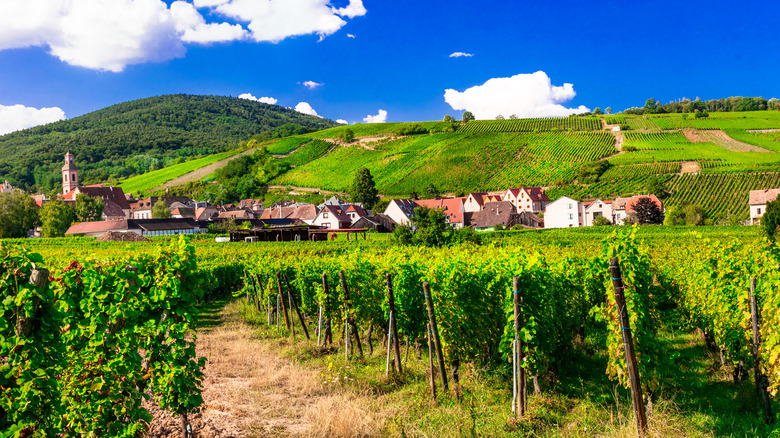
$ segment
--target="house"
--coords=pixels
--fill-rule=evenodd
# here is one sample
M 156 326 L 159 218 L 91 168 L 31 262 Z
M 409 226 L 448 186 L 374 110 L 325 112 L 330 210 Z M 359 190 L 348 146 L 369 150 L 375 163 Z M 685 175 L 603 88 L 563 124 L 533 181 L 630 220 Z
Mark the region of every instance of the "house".
M 544 216 L 544 222 L 545 228 L 559 228 L 580 227 L 584 225 L 584 220 L 585 212 L 584 205 L 580 202 L 565 196 L 564 196 L 546 206 Z
M 143 236 L 202 233 L 206 231 L 206 229 L 201 228 L 192 218 L 172 219 L 127 219 L 78 223 L 73 225 L 66 231 L 65 235 L 82 235 L 92 237 L 98 237 L 109 231 L 120 232 L 132 232 Z
M 239 210 L 235 210 L 220 212 L 217 219 L 243 219 L 245 220 L 250 219 L 254 219 L 254 216 L 246 210 L 240 209 Z
M 521 211 L 518 215 L 517 224 L 523 227 L 528 228 L 544 228 L 544 220 L 535 214 L 531 212 L 527 211 Z
M 405 199 L 392 199 L 389 203 L 384 212 L 384 214 L 393 220 L 396 224 L 405 225 L 410 225 L 410 220 L 414 214 L 414 210 L 417 205 L 414 201 Z
M 757 190 L 750 190 L 749 195 L 750 223 L 752 225 L 760 223 L 761 217 L 765 214 L 768 203 L 777 199 L 778 195 L 780 195 L 780 188 L 775 189 Z
M 164 201 L 168 206 L 169 209 L 185 207 L 192 205 L 193 203 L 192 199 L 186 196 L 153 196 L 137 201 L 130 205 L 131 212 L 128 217 L 132 219 L 152 219 L 152 209 L 155 204 L 160 201 Z
M 529 211 L 533 213 L 539 213 L 545 211 L 546 206 L 551 202 L 549 198 L 540 187 L 524 187 L 519 189 L 519 193 L 515 197 L 517 203 L 513 203 L 518 209 L 518 211 Z M 511 191 L 513 189 L 508 189 L 507 196 Z
M 322 209 L 312 222 L 312 225 L 316 225 L 328 229 L 346 229 L 352 227 L 352 221 L 347 214 L 344 213 L 339 206 L 329 205 L 324 205 Z
M 210 221 L 218 217 L 219 213 L 218 209 L 214 206 L 204 205 L 206 206 L 195 207 L 194 212 L 194 219 L 198 221 Z
M 464 207 L 465 197 L 450 197 L 446 198 L 440 198 L 414 201 L 417 206 L 423 206 L 432 209 L 443 209 L 449 225 L 455 228 L 462 228 L 466 225 L 464 219 L 464 215 L 465 211 Z
M 10 192 L 14 189 L 13 188 L 9 183 L 6 179 L 2 185 L 0 185 L 0 193 L 5 193 Z
M 498 202 L 492 202 L 485 204 L 481 211 L 474 213 L 473 220 L 473 227 L 478 230 L 484 230 L 493 229 L 499 225 L 509 228 L 517 224 L 518 214 L 514 205 L 508 201 L 502 201 Z
M 395 220 L 384 214 L 377 214 L 373 216 L 364 216 L 357 219 L 351 228 L 359 228 L 372 229 L 381 233 L 388 233 L 393 231 L 396 225 Z
M 345 204 L 341 206 L 342 211 L 351 219 L 353 226 L 357 220 L 363 217 L 370 216 L 360 205 L 354 204 Z
M 471 192 L 466 198 L 464 202 L 464 211 L 469 212 L 477 212 L 481 211 L 484 204 L 484 197 L 488 194 L 484 192 Z
M 642 195 L 637 195 L 629 197 L 619 197 L 615 199 L 612 205 L 614 220 L 611 222 L 616 225 L 622 225 L 628 216 L 634 213 L 634 208 L 641 198 L 646 197 L 651 199 L 663 213 L 664 209 L 663 203 L 653 194 L 644 194 Z
M 239 201 L 238 207 L 242 209 L 246 209 L 251 210 L 257 217 L 261 214 L 264 209 L 264 206 L 260 199 L 254 200 L 256 199 L 244 199 Z
M 319 209 L 314 204 L 304 204 L 287 203 L 279 205 L 275 204 L 269 208 L 263 210 L 260 219 L 299 219 L 307 224 L 311 224 L 317 216 Z
M 195 209 L 187 207 L 179 207 L 171 209 L 171 218 L 195 218 Z
M 612 224 L 614 219 L 613 216 L 612 201 L 604 201 L 597 199 L 589 203 L 586 203 L 585 214 L 585 226 L 593 226 L 593 223 L 596 217 L 601 216 L 606 217 Z
M 82 186 L 76 186 L 63 195 L 62 199 L 68 203 L 73 202 L 78 194 L 84 194 L 93 198 L 102 198 L 104 203 L 103 220 L 114 220 L 130 218 L 131 211 L 131 207 L 121 187 L 109 187 L 102 184 L 96 185 Z

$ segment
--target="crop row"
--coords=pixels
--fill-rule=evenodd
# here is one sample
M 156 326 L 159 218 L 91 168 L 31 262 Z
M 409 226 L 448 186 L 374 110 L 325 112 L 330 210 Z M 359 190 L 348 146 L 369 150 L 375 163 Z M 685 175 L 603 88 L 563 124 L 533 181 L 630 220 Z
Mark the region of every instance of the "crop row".
M 686 202 L 704 207 L 710 217 L 718 217 L 728 213 L 736 215 L 742 220 L 747 219 L 749 214 L 748 199 L 750 190 L 766 189 L 780 186 L 780 172 L 754 172 L 750 173 L 686 174 L 674 178 L 666 185 L 672 194 L 667 202 L 669 208 Z
M 655 163 L 641 164 L 618 166 L 614 166 L 610 168 L 600 176 L 599 180 L 618 180 L 628 178 L 640 177 L 665 174 L 675 174 L 680 172 L 681 166 L 679 162 L 666 162 L 662 163 Z
M 601 125 L 599 119 L 590 117 L 565 117 L 563 118 L 514 119 L 502 120 L 479 120 L 471 121 L 460 127 L 457 131 L 467 133 L 517 132 L 554 131 L 596 131 L 601 129 Z

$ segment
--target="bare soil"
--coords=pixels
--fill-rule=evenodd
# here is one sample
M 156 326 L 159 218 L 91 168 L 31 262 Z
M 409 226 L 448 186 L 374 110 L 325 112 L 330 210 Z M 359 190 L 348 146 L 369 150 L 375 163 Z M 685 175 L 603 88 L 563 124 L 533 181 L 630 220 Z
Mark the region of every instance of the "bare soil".
M 705 143 L 709 141 L 702 135 L 700 131 L 687 129 L 682 131 L 685 137 L 690 141 L 694 143 Z
M 772 153 L 772 151 L 753 145 L 736 140 L 732 138 L 722 130 L 693 130 L 687 129 L 682 131 L 688 140 L 695 143 L 713 143 L 725 149 L 737 152 L 755 152 Z
M 696 161 L 687 161 L 685 162 L 681 162 L 681 167 L 680 174 L 691 173 L 699 173 L 701 169 L 699 163 Z

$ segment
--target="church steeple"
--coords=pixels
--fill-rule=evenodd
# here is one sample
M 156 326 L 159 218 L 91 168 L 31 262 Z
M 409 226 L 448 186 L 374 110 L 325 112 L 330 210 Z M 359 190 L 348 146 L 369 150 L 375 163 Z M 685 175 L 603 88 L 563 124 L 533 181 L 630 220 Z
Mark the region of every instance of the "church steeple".
M 63 195 L 68 193 L 74 189 L 79 186 L 78 175 L 78 170 L 74 162 L 74 155 L 68 151 L 65 156 L 65 163 L 62 168 L 63 184 Z

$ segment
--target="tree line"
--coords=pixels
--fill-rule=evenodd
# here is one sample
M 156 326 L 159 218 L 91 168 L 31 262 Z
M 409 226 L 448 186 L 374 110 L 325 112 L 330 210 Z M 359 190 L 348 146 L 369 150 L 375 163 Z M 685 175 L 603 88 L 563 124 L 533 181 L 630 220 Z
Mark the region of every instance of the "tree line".
M 777 98 L 767 99 L 760 97 L 750 97 L 735 96 L 727 98 L 707 100 L 703 101 L 698 97 L 694 100 L 688 99 L 682 99 L 678 101 L 673 101 L 666 104 L 662 104 L 653 98 L 647 99 L 643 107 L 633 107 L 623 111 L 624 114 L 633 114 L 637 115 L 650 114 L 681 113 L 729 112 L 757 111 L 772 110 L 780 111 L 780 102 Z

